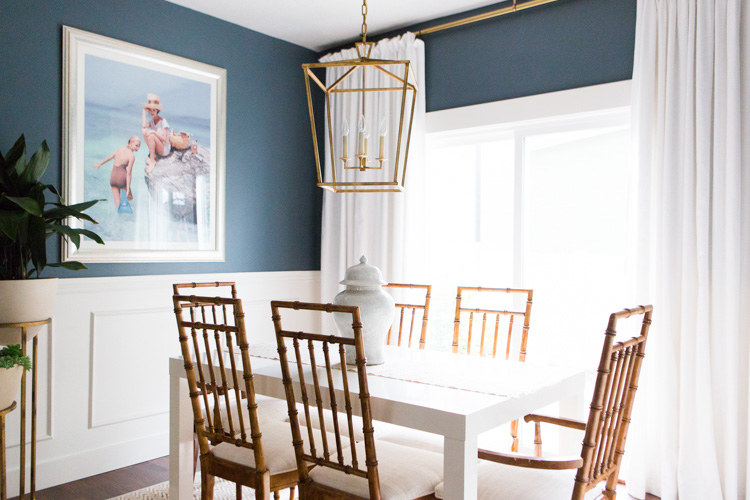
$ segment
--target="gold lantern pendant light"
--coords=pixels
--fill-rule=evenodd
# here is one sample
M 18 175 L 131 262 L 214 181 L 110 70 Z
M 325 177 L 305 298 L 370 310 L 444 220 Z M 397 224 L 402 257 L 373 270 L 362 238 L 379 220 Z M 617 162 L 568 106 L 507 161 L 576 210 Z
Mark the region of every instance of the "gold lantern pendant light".
M 367 41 L 367 1 L 363 0 L 361 41 L 355 44 L 358 57 L 354 59 L 303 64 L 310 120 L 317 171 L 318 186 L 334 192 L 403 192 L 416 98 L 417 87 L 408 60 L 371 59 L 371 54 L 375 43 Z M 318 140 L 314 103 L 319 102 L 320 90 L 324 96 L 325 120 L 331 167 L 324 177 Z M 350 123 L 356 123 L 355 141 L 350 141 Z M 377 131 L 377 148 L 370 142 L 370 131 Z M 336 79 L 329 85 L 324 84 L 326 71 Z

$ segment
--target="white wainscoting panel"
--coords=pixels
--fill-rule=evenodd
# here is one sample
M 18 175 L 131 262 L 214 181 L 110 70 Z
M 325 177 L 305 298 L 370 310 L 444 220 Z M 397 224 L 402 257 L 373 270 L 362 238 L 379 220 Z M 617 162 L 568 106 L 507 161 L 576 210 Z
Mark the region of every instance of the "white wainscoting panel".
M 165 355 L 169 357 L 180 353 L 179 345 L 175 340 L 173 310 L 161 307 L 148 309 L 125 309 L 110 311 L 93 311 L 91 315 L 90 400 L 90 428 L 102 426 L 168 412 L 168 385 L 160 383 L 154 384 L 154 379 L 162 381 L 168 378 L 167 366 L 162 362 Z
M 64 279 L 60 280 L 52 324 L 39 333 L 39 391 L 37 463 L 37 490 L 159 457 L 168 454 L 168 357 L 180 353 L 171 297 L 173 283 L 208 281 L 235 281 L 242 300 L 250 342 L 275 342 L 269 300 L 319 301 L 320 273 L 316 271 L 294 272 L 277 272 Z M 17 496 L 19 483 L 19 411 L 15 410 L 7 420 L 8 460 L 8 496 Z M 294 319 L 290 326 L 305 324 L 309 327 L 312 316 Z

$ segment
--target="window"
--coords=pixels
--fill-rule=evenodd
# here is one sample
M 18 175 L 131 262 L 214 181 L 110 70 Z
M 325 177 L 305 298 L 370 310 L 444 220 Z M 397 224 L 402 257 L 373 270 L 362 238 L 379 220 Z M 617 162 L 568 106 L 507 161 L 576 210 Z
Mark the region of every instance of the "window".
M 629 181 L 631 172 L 629 114 L 627 107 L 583 114 L 566 114 L 472 129 L 436 131 L 428 135 L 427 199 L 428 249 L 426 257 L 427 275 L 434 287 L 430 321 L 430 347 L 448 349 L 452 332 L 456 285 L 533 288 L 534 294 L 527 359 L 554 360 L 562 352 L 586 361 L 599 354 L 608 314 L 627 305 L 626 238 Z

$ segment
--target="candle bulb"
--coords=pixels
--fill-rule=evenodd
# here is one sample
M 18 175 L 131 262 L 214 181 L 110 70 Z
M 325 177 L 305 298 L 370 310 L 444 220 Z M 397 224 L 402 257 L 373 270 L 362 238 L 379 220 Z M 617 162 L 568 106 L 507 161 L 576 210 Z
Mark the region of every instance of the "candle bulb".
M 359 155 L 366 155 L 365 148 L 365 132 L 366 128 L 364 116 L 361 114 L 358 123 L 358 151 Z
M 366 134 L 364 138 L 364 155 L 367 156 L 368 152 L 368 148 L 369 134 Z
M 347 120 L 344 120 L 342 127 L 342 148 L 343 152 L 342 156 L 345 158 L 348 158 L 348 138 L 350 130 L 349 129 L 349 125 Z
M 384 152 L 385 146 L 385 138 L 387 134 L 388 129 L 387 128 L 387 122 L 386 118 L 383 118 L 380 123 L 379 130 L 379 158 L 385 158 Z

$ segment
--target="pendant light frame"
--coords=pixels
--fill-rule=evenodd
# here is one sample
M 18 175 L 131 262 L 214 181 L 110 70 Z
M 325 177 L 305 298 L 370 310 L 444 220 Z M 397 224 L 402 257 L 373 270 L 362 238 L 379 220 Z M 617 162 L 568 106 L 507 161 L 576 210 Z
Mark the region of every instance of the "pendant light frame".
M 366 41 L 366 22 L 363 21 L 362 42 L 355 43 L 358 58 L 339 61 L 308 63 L 302 65 L 304 76 L 317 172 L 317 186 L 336 193 L 361 192 L 400 192 L 404 190 L 406 171 L 416 99 L 417 86 L 408 60 L 391 60 L 370 58 L 375 43 Z M 374 159 L 377 163 L 369 162 L 366 152 L 361 151 L 352 158 L 342 157 L 336 159 L 334 135 L 334 122 L 331 111 L 331 98 L 336 94 L 362 95 L 362 116 L 365 117 L 365 96 L 377 92 L 396 92 L 400 94 L 399 119 L 395 158 L 392 163 L 382 156 Z M 325 122 L 328 126 L 327 138 L 330 150 L 331 172 L 332 179 L 325 182 L 316 126 L 313 93 L 314 87 L 323 92 L 325 99 Z M 395 82 L 393 87 L 382 86 L 366 87 L 365 70 L 376 70 Z M 342 68 L 343 75 L 330 85 L 325 85 L 322 78 L 315 74 L 315 70 L 325 70 L 331 68 Z M 393 179 L 373 181 L 366 180 L 367 172 L 371 170 L 379 171 L 393 164 Z M 363 179 L 344 181 L 344 173 L 347 169 L 354 171 Z M 351 81 L 355 84 L 349 88 L 340 88 L 345 81 Z M 412 103 L 407 118 L 406 109 L 407 102 Z M 366 17 L 366 1 L 363 5 L 363 17 Z M 354 165 L 349 165 L 349 159 L 354 159 Z M 361 76 L 357 72 L 358 68 L 362 71 Z M 406 133 L 404 138 L 404 126 Z

